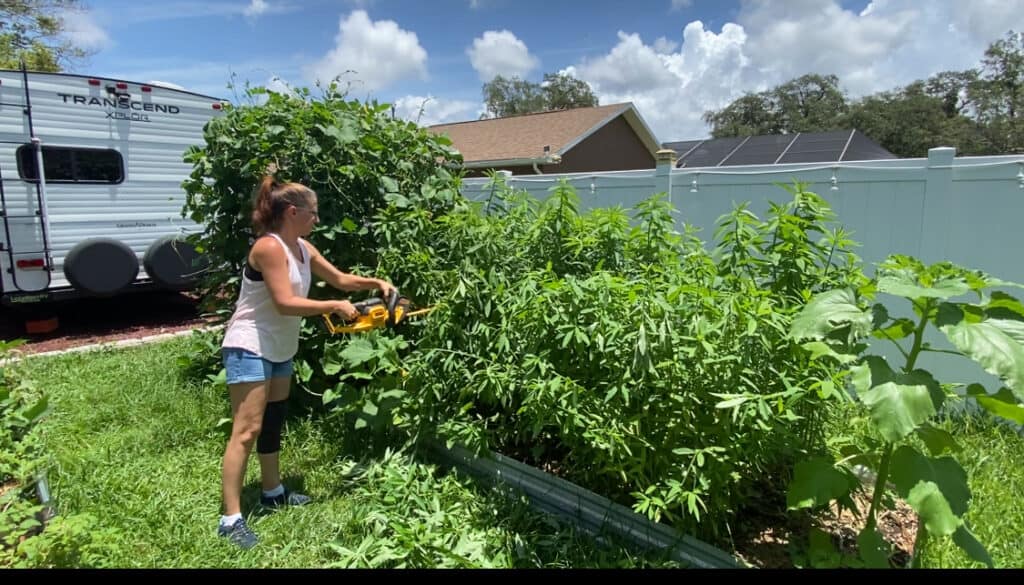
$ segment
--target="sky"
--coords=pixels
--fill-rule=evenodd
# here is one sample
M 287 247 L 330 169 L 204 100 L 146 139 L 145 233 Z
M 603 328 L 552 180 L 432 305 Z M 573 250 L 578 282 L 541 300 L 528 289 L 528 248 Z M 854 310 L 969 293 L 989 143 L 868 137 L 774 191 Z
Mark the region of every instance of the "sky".
M 747 92 L 764 90 L 806 73 L 836 74 L 850 99 L 890 89 L 939 72 L 978 66 L 986 47 L 1010 30 L 1024 30 L 1024 0 L 161 0 L 84 0 L 84 10 L 64 13 L 69 38 L 94 53 L 70 71 L 140 82 L 159 81 L 236 102 L 242 101 L 245 82 L 272 88 L 307 87 L 339 76 L 352 98 L 393 103 L 398 115 L 425 125 L 477 119 L 484 110 L 481 85 L 498 73 L 540 82 L 545 73 L 568 72 L 590 84 L 602 105 L 632 101 L 660 142 L 703 138 L 710 133 L 701 116 L 708 110 L 720 108 Z M 227 88 L 233 78 L 238 89 Z

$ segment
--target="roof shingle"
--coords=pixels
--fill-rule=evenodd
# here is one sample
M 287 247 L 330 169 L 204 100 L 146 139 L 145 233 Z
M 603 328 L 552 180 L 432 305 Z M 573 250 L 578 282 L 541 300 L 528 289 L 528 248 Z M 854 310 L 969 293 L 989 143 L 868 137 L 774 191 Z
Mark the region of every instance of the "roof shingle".
M 587 132 L 629 109 L 631 104 L 625 103 L 593 107 L 580 108 L 432 126 L 427 129 L 436 134 L 447 134 L 452 140 L 454 145 L 462 154 L 465 162 L 496 161 L 519 159 L 537 159 L 544 156 L 544 146 L 550 146 L 550 154 L 562 154 L 566 146 L 572 145 Z

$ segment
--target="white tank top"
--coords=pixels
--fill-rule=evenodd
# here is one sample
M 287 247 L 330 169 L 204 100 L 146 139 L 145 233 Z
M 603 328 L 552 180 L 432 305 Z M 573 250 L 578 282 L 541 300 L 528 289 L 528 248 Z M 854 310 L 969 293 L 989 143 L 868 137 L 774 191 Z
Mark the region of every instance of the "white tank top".
M 265 282 L 250 280 L 243 269 L 241 289 L 234 313 L 228 323 L 222 347 L 248 350 L 271 362 L 284 362 L 292 358 L 297 352 L 301 320 L 300 316 L 285 316 L 278 312 Z M 287 257 L 288 273 L 293 293 L 297 296 L 306 297 L 310 289 L 311 277 L 309 253 L 303 240 L 299 239 L 302 258 L 297 260 L 291 249 L 277 234 L 270 233 L 284 249 Z

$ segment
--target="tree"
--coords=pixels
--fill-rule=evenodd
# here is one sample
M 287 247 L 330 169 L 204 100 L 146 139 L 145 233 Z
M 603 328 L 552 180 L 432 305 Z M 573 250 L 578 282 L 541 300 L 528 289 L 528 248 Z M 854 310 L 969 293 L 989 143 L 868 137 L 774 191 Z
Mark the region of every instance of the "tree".
M 558 74 L 545 74 L 543 83 L 541 85 L 546 110 L 561 110 L 582 107 L 590 107 L 597 106 L 599 102 L 589 85 L 585 82 L 566 74 L 556 73 Z
M 848 106 L 835 75 L 808 74 L 791 80 L 770 90 L 758 93 L 747 93 L 719 111 L 707 111 L 702 118 L 712 126 L 712 136 L 716 138 L 768 134 L 783 134 L 831 130 L 836 128 L 836 116 L 847 112 Z
M 747 136 L 782 133 L 781 125 L 769 92 L 749 93 L 737 99 L 721 110 L 715 111 L 709 111 L 704 114 L 703 120 L 712 127 L 712 137 L 717 138 L 740 136 Z
M 19 68 L 22 60 L 30 70 L 53 72 L 61 71 L 74 60 L 84 58 L 88 53 L 61 36 L 65 29 L 61 12 L 79 8 L 80 0 L 0 0 L 0 68 L 14 69 Z
M 483 85 L 483 95 L 486 106 L 485 117 L 503 117 L 540 111 L 544 110 L 544 98 L 540 91 L 539 85 L 523 80 L 517 77 L 508 78 L 498 75 L 490 82 Z
M 566 74 L 545 74 L 543 82 L 539 84 L 527 81 L 515 76 L 509 78 L 499 75 L 489 82 L 483 85 L 482 91 L 486 107 L 485 117 L 503 117 L 531 113 L 594 106 L 598 105 L 598 100 L 587 83 Z
M 978 82 L 978 70 L 972 69 L 963 71 L 948 71 L 939 73 L 928 79 L 925 83 L 925 90 L 929 95 L 942 99 L 945 112 L 948 117 L 968 113 L 973 104 L 970 88 Z
M 952 101 L 947 93 L 930 91 L 936 81 L 933 77 L 928 82 L 917 81 L 901 89 L 867 96 L 854 104 L 847 115 L 841 118 L 839 123 L 845 127 L 856 128 L 899 157 L 925 157 L 930 148 L 941 146 L 955 146 L 960 154 L 984 154 L 986 149 L 983 138 L 975 122 L 951 108 Z
M 775 88 L 772 93 L 782 128 L 788 133 L 825 131 L 836 129 L 836 117 L 845 113 L 848 108 L 846 100 L 839 86 L 839 78 L 834 75 L 807 74 L 787 82 Z
M 1003 154 L 1024 152 L 1024 34 L 1011 31 L 1005 37 L 989 46 L 985 53 L 978 79 L 970 87 L 970 97 L 974 105 L 978 121 L 985 126 L 986 135 L 998 153 Z

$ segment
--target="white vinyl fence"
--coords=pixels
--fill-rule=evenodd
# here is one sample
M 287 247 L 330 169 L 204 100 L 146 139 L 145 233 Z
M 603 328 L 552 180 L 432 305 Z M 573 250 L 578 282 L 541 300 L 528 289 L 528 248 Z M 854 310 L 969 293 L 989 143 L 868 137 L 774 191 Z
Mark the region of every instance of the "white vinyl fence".
M 718 218 L 739 203 L 749 202 L 751 211 L 764 218 L 771 202 L 783 203 L 791 197 L 778 183 L 809 182 L 810 189 L 830 202 L 839 223 L 852 232 L 852 238 L 862 246 L 856 250 L 873 274 L 872 266 L 894 253 L 914 256 L 929 264 L 945 259 L 968 268 L 979 269 L 1007 281 L 1024 283 L 1024 156 L 956 158 L 954 148 L 934 148 L 927 158 L 783 165 L 678 169 L 663 150 L 656 169 L 641 171 L 511 176 L 507 180 L 515 189 L 525 189 L 542 200 L 559 179 L 568 179 L 578 192 L 584 209 L 620 205 L 627 208 L 657 192 L 669 193 L 672 205 L 679 211 L 679 221 L 701 229 L 700 236 L 706 243 L 712 240 Z M 940 354 L 926 354 L 918 364 L 934 372 L 940 382 L 983 382 L 990 391 L 999 390 L 998 381 L 964 358 Z M 465 179 L 462 193 L 471 199 L 486 200 L 492 190 L 489 179 Z M 884 300 L 892 313 L 913 317 L 908 303 L 891 298 Z M 898 353 L 876 342 L 871 350 L 884 354 L 894 366 L 902 365 Z M 941 334 L 928 338 L 937 347 L 950 347 Z M 1009 293 L 1021 299 L 1024 289 L 1007 289 Z

